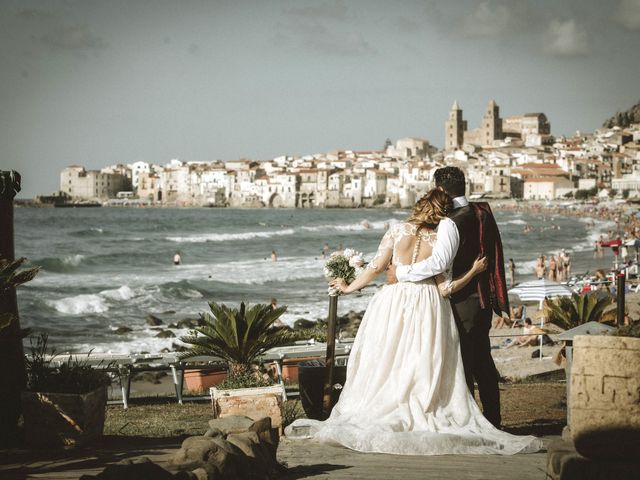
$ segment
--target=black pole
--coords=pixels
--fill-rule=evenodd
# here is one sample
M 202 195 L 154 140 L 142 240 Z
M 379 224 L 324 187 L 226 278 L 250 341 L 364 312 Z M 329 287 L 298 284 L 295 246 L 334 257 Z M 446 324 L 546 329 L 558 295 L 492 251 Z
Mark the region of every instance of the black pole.
M 13 445 L 16 441 L 18 420 L 21 412 L 21 393 L 26 385 L 26 375 L 21 330 L 18 317 L 17 299 L 15 288 L 9 288 L 0 293 L 0 313 L 9 313 L 13 315 L 14 319 L 8 326 L 0 330 L 0 445 Z M 16 171 L 0 171 L 0 256 L 12 262 L 15 258 L 14 248 L 13 213 L 13 200 L 15 196 L 21 189 L 21 177 Z
M 624 325 L 625 309 L 625 273 L 618 273 L 617 278 L 617 322 L 619 326 Z
M 325 417 L 328 417 L 332 408 L 332 392 L 334 381 L 335 348 L 335 344 L 337 317 L 337 309 L 338 295 L 333 295 L 329 297 L 329 308 L 327 326 L 327 338 L 326 361 L 325 379 L 323 393 L 323 412 Z

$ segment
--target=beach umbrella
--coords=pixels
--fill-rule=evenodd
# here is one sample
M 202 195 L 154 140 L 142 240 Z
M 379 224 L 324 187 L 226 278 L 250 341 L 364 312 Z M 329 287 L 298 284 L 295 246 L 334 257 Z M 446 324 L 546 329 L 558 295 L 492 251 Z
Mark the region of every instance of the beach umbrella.
M 546 298 L 550 299 L 562 296 L 571 296 L 572 293 L 570 289 L 564 285 L 545 279 L 523 282 L 508 291 L 508 294 L 513 295 L 517 295 L 521 301 L 537 301 L 541 302 Z
M 539 301 L 541 311 L 543 307 L 543 301 L 547 298 L 551 299 L 564 296 L 571 296 L 572 292 L 569 288 L 556 282 L 543 279 L 521 283 L 507 292 L 511 295 L 517 295 L 521 301 Z M 540 361 L 543 357 L 542 350 L 542 334 L 540 337 Z M 544 326 L 544 315 L 541 318 L 541 326 Z

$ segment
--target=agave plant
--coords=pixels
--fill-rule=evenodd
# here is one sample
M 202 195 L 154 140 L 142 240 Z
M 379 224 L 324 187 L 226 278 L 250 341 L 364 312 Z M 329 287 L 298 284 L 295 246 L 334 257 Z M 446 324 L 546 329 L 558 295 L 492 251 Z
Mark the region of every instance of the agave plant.
M 26 261 L 25 257 L 12 261 L 0 256 L 0 296 L 5 294 L 8 290 L 32 280 L 38 274 L 39 267 L 30 268 L 19 271 L 20 266 Z M 15 317 L 14 312 L 0 312 L 0 330 L 9 326 Z
M 253 306 L 245 306 L 243 301 L 238 309 L 232 308 L 225 305 L 209 302 L 211 313 L 207 312 L 200 314 L 203 325 L 194 329 L 194 334 L 180 338 L 183 342 L 191 345 L 190 350 L 180 355 L 181 359 L 204 355 L 217 356 L 228 362 L 229 372 L 229 377 L 241 377 L 250 375 L 258 357 L 270 349 L 292 343 L 296 338 L 293 333 L 281 328 L 273 328 L 273 324 L 286 310 L 286 306 L 275 308 L 268 304 L 257 304 Z
M 597 292 L 592 292 L 584 295 L 574 294 L 570 297 L 559 297 L 553 300 L 545 300 L 546 314 L 549 321 L 564 329 L 569 329 L 591 321 L 600 321 L 604 311 L 613 301 L 612 297 L 608 296 L 603 296 Z

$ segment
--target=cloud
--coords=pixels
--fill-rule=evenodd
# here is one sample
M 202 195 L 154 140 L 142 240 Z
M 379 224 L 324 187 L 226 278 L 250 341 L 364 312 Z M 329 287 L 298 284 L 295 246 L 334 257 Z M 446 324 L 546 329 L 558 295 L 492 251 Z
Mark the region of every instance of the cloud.
M 297 16 L 315 18 L 324 18 L 336 20 L 337 19 L 346 19 L 348 16 L 348 10 L 346 5 L 343 0 L 336 0 L 332 2 L 326 2 L 300 7 L 298 6 L 289 8 L 284 10 L 288 14 Z
M 78 51 L 87 50 L 100 50 L 105 48 L 107 44 L 102 38 L 91 33 L 86 25 L 78 25 L 76 26 L 64 26 L 56 28 L 41 36 L 40 40 L 43 44 L 47 45 L 53 49 L 60 50 Z
M 614 13 L 613 20 L 620 24 L 629 30 L 635 31 L 640 30 L 640 0 L 620 0 L 620 1 Z
M 197 54 L 200 50 L 200 46 L 198 44 L 192 43 L 188 46 L 187 52 L 193 55 Z
M 553 19 L 551 22 L 545 34 L 546 43 L 545 50 L 552 55 L 565 56 L 573 56 L 586 55 L 589 51 L 587 34 L 585 29 L 576 23 L 574 19 L 563 21 Z
M 25 8 L 19 10 L 16 14 L 18 18 L 25 21 L 36 22 L 46 21 L 50 20 L 54 18 L 54 14 L 51 12 L 30 8 Z
M 304 43 L 307 48 L 317 52 L 341 56 L 358 56 L 368 54 L 373 54 L 377 53 L 376 51 L 359 32 L 336 32 L 324 35 L 315 35 L 306 37 Z
M 477 7 L 475 11 L 463 19 L 461 27 L 464 33 L 470 36 L 494 36 L 507 31 L 513 19 L 512 11 L 504 4 L 493 4 L 488 1 L 482 1 Z
M 375 54 L 378 52 L 360 32 L 348 30 L 343 27 L 331 28 L 317 19 L 306 19 L 298 18 L 284 24 L 279 22 L 276 26 L 276 32 L 272 40 L 272 44 L 279 47 L 299 46 L 314 53 L 320 53 L 337 56 L 357 56 Z

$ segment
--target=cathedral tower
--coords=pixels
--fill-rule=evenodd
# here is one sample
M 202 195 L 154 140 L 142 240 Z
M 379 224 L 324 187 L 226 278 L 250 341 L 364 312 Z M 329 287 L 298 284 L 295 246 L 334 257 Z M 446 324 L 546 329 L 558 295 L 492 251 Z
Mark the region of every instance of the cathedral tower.
M 485 112 L 483 116 L 482 125 L 481 129 L 482 133 L 481 142 L 483 146 L 492 146 L 495 140 L 500 140 L 503 138 L 502 129 L 502 120 L 499 115 L 499 108 L 495 101 L 492 99 L 488 104 Z
M 445 128 L 445 150 L 453 150 L 463 145 L 464 138 L 465 122 L 463 121 L 462 110 L 456 100 L 454 103 L 450 111 L 448 120 L 446 121 Z

